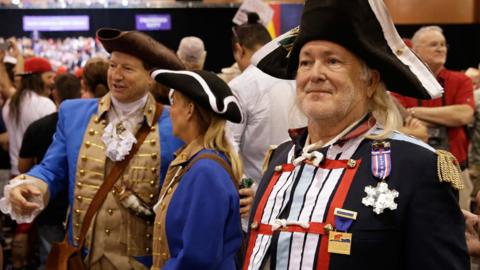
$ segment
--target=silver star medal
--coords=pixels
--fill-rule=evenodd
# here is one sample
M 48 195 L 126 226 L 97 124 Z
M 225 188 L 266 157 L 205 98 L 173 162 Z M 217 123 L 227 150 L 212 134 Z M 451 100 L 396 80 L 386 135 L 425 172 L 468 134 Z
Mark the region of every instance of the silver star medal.
M 362 199 L 362 203 L 366 206 L 372 206 L 374 213 L 379 214 L 383 213 L 384 209 L 388 209 L 393 210 L 397 209 L 397 203 L 394 201 L 399 195 L 398 191 L 394 190 L 390 190 L 387 183 L 381 180 L 376 187 L 366 186 L 364 190 L 366 192 L 367 196 Z

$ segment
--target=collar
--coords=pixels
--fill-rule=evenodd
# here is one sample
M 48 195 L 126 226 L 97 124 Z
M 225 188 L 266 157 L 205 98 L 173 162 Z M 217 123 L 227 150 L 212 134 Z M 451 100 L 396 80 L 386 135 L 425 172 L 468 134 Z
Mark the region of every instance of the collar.
M 189 160 L 199 152 L 204 149 L 203 145 L 200 141 L 200 139 L 195 139 L 195 140 L 188 144 L 188 145 L 184 146 L 175 152 L 174 155 L 177 157 L 171 162 L 170 166 L 176 166 L 181 165 L 188 162 Z
M 376 123 L 376 119 L 369 113 L 363 117 L 360 121 L 352 126 L 347 127 L 346 130 L 349 130 L 339 139 L 332 144 L 342 144 L 349 140 L 365 135 Z M 304 128 L 292 129 L 288 131 L 293 143 L 295 146 L 295 157 L 302 153 L 304 147 L 306 143 L 308 136 L 308 131 L 307 127 L 302 127 Z M 329 147 L 331 145 L 325 145 L 322 149 Z
M 153 123 L 155 111 L 156 109 L 156 102 L 152 94 L 148 92 L 147 96 L 147 100 L 145 105 L 144 108 L 143 114 L 149 127 L 151 127 L 156 124 L 154 123 Z M 97 115 L 98 120 L 106 117 L 106 111 L 107 113 L 110 109 L 112 105 L 112 98 L 110 93 L 107 93 L 105 96 L 100 99 L 99 104 Z

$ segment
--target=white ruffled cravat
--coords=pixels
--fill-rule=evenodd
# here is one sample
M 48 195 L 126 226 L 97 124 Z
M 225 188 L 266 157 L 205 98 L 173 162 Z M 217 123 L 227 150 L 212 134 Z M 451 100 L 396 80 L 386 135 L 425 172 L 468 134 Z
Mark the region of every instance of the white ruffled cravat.
M 108 111 L 109 124 L 106 127 L 102 139 L 106 146 L 106 156 L 113 161 L 120 161 L 124 159 L 126 155 L 128 155 L 133 146 L 137 141 L 134 134 L 137 125 L 142 123 L 144 117 L 143 113 L 143 109 L 148 99 L 148 95 L 143 96 L 145 97 L 131 103 L 121 103 L 112 96 L 111 98 L 112 104 L 111 110 Z

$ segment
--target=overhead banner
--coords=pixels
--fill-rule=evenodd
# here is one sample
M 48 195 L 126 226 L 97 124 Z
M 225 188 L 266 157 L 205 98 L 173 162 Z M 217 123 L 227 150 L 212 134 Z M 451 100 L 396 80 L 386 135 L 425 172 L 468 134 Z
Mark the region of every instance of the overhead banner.
M 171 24 L 171 18 L 170 14 L 140 14 L 135 16 L 136 18 L 136 30 L 144 31 L 161 30 L 171 30 L 172 25 Z
M 78 16 L 23 16 L 23 30 L 26 31 L 85 31 L 89 31 L 90 28 L 89 23 L 89 16 L 85 15 Z

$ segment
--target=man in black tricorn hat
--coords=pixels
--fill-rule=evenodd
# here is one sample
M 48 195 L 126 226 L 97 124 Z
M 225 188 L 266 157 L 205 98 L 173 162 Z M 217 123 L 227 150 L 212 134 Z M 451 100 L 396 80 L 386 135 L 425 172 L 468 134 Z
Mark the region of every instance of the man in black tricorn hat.
M 183 143 L 172 135 L 169 109 L 156 104 L 149 90 L 155 82 L 149 75 L 150 68 L 157 67 L 177 70 L 183 69 L 183 65 L 173 52 L 147 35 L 134 31 L 123 32 L 115 29 L 99 29 L 96 36 L 111 55 L 108 73 L 108 85 L 110 92 L 101 99 L 79 100 L 65 101 L 60 107 L 57 128 L 53 142 L 40 165 L 12 180 L 2 204 L 3 212 L 9 212 L 16 221 L 27 222 L 33 219 L 48 201 L 49 197 L 53 197 L 62 189 L 68 187 L 70 208 L 70 215 L 68 221 L 68 238 L 71 244 L 79 245 L 80 233 L 83 223 L 87 210 L 93 201 L 99 201 L 101 205 L 85 237 L 83 248 L 84 261 L 88 269 L 147 269 L 151 256 L 153 205 L 157 201 L 159 187 L 175 150 Z M 125 165 L 112 190 L 103 201 L 92 199 L 113 168 L 121 172 L 118 163 Z M 122 163 L 137 143 L 135 135 L 140 130 L 147 136 L 128 163 Z
M 295 78 L 297 85 L 297 104 L 308 119 L 308 127 L 290 131 L 291 141 L 282 144 L 270 155 L 268 168 L 258 188 L 252 211 L 244 269 L 468 269 L 469 263 L 465 242 L 463 217 L 457 203 L 457 194 L 452 187 L 458 189 L 462 187 L 458 164 L 450 153 L 434 150 L 424 143 L 395 131 L 400 126 L 399 115 L 386 89 L 391 89 L 416 98 L 431 98 L 441 95 L 442 89 L 428 69 L 406 46 L 397 33 L 383 2 L 379 0 L 307 0 L 303 13 L 300 28 L 286 34 L 268 44 L 255 55 L 253 62 L 267 73 L 284 78 Z

